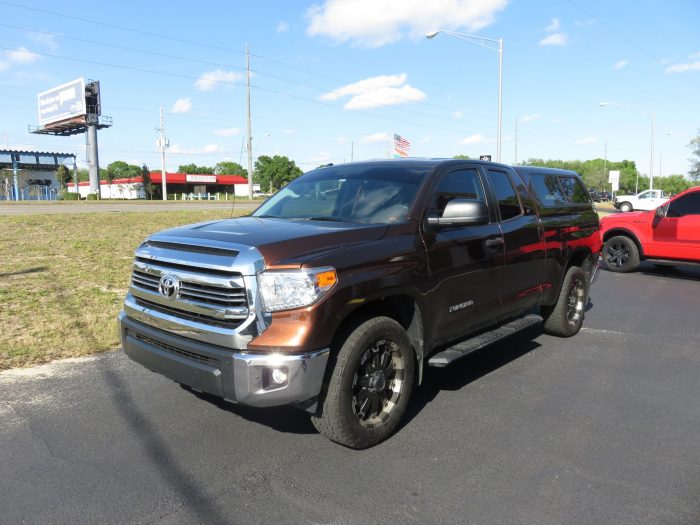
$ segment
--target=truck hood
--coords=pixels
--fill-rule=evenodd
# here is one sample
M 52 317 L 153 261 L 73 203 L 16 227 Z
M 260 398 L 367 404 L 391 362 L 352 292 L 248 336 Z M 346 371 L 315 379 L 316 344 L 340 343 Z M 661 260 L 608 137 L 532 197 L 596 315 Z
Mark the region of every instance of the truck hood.
M 300 266 L 310 259 L 357 244 L 380 240 L 388 232 L 389 225 L 372 225 L 338 222 L 329 222 L 309 220 L 243 217 L 189 225 L 163 231 L 150 237 L 155 240 L 161 235 L 186 239 L 206 239 L 245 245 L 256 247 L 263 255 L 267 266 L 289 265 Z

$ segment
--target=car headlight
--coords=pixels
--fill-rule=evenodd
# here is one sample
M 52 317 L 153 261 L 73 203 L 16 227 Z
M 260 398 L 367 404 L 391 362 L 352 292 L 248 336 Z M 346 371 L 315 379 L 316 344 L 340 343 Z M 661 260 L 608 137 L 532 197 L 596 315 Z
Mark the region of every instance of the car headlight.
M 264 310 L 270 312 L 310 306 L 327 294 L 337 281 L 337 277 L 335 269 L 331 267 L 294 270 L 271 270 L 263 272 L 258 275 L 259 286 Z

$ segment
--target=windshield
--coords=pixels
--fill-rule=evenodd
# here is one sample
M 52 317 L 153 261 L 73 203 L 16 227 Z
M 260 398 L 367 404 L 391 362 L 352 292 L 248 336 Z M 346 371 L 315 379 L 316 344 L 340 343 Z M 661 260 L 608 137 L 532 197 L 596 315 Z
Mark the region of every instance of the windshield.
M 401 222 L 405 219 L 414 201 L 420 184 L 423 180 L 429 168 L 425 167 L 401 167 L 399 162 L 382 166 L 363 164 L 322 168 L 308 173 L 291 183 L 276 194 L 255 211 L 254 216 L 293 219 L 320 220 L 376 224 Z

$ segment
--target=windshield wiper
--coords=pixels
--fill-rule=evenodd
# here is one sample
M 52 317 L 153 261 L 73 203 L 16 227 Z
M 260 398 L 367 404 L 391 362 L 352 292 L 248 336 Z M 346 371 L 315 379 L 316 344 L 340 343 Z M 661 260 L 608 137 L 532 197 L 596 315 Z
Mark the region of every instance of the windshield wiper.
M 347 222 L 342 219 L 330 216 L 313 216 L 311 217 L 306 217 L 303 219 L 308 220 L 322 221 L 339 222 Z
M 259 218 L 280 218 L 279 216 L 264 214 L 262 215 L 255 215 L 252 217 Z

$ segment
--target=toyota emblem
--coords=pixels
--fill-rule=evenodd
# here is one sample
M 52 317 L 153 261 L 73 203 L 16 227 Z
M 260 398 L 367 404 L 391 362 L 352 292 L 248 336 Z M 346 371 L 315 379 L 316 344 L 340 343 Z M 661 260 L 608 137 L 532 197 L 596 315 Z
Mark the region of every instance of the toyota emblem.
M 168 299 L 173 300 L 177 299 L 179 295 L 180 287 L 180 282 L 178 278 L 172 275 L 164 275 L 160 278 L 159 285 L 159 291 L 162 296 Z

